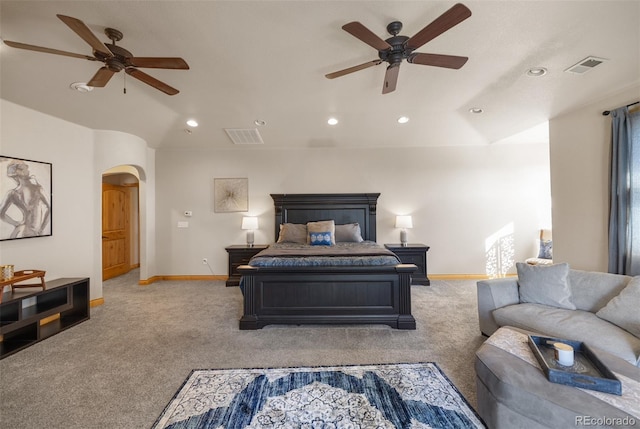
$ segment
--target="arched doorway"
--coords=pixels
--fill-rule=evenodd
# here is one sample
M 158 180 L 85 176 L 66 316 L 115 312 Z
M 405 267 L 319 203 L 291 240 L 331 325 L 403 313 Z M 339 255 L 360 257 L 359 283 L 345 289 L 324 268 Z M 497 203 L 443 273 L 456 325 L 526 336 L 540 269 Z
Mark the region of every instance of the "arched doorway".
M 106 280 L 126 273 L 140 266 L 139 191 L 139 180 L 136 169 L 129 167 L 119 167 L 107 171 L 102 176 L 102 279 Z

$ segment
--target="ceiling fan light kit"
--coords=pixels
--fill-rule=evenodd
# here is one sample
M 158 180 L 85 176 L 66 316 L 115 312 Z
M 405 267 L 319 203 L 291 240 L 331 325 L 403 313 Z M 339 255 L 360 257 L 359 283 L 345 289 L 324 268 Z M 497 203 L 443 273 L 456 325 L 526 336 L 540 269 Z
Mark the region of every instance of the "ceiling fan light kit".
M 387 25 L 387 31 L 391 34 L 390 38 L 383 40 L 362 24 L 356 21 L 345 24 L 342 29 L 364 42 L 378 51 L 378 59 L 325 75 L 329 79 L 333 79 L 380 64 L 384 62 L 388 63 L 382 90 L 383 94 L 393 92 L 396 88 L 400 65 L 405 60 L 409 63 L 455 69 L 459 69 L 467 62 L 468 58 L 459 56 L 437 54 L 419 53 L 414 51 L 471 16 L 471 12 L 464 4 L 457 3 L 417 33 L 411 38 L 399 34 L 402 29 L 402 22 L 394 21 Z
M 180 69 L 185 70 L 190 68 L 182 58 L 162 57 L 135 57 L 132 53 L 115 43 L 123 39 L 123 33 L 113 28 L 106 28 L 105 33 L 112 43 L 105 44 L 100 41 L 84 22 L 76 18 L 58 14 L 57 17 L 88 44 L 92 47 L 93 56 L 79 54 L 43 47 L 10 41 L 3 41 L 6 45 L 16 48 L 95 61 L 105 63 L 85 85 L 91 88 L 105 86 L 114 74 L 123 70 L 129 75 L 169 95 L 178 94 L 178 90 L 137 69 L 139 68 Z M 82 91 L 80 87 L 73 88 Z

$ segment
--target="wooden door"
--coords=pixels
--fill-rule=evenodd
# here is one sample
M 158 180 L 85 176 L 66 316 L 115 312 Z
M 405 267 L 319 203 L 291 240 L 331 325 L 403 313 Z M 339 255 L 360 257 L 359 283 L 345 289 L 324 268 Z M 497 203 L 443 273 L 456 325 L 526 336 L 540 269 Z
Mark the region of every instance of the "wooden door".
M 118 276 L 131 270 L 130 255 L 130 191 L 128 187 L 114 185 L 103 183 L 102 196 L 102 248 L 103 270 L 103 280 Z

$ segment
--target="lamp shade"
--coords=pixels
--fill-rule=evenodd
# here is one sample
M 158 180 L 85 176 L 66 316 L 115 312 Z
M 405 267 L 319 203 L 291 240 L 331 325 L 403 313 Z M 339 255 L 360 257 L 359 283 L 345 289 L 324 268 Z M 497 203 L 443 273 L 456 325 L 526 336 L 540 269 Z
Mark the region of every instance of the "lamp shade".
M 241 228 L 241 229 L 246 230 L 253 230 L 258 229 L 258 218 L 256 217 L 243 217 Z
M 396 215 L 395 227 L 398 228 L 412 228 L 412 217 L 409 215 L 398 215 L 397 217 Z

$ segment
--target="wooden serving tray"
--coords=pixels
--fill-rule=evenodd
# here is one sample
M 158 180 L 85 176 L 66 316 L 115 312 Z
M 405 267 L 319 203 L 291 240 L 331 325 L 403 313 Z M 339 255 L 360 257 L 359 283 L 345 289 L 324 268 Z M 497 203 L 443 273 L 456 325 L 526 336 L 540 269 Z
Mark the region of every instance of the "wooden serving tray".
M 604 365 L 587 345 L 582 342 L 569 340 L 528 335 L 528 341 L 534 355 L 541 366 L 547 378 L 551 382 L 618 395 L 622 395 L 621 381 Z M 555 342 L 566 343 L 574 348 L 574 365 L 570 367 L 559 365 L 555 359 L 553 346 Z
M 0 288 L 3 288 L 4 286 L 11 285 L 12 291 L 16 288 L 38 287 L 42 287 L 44 291 L 46 288 L 44 277 L 46 272 L 42 270 L 21 270 L 15 272 L 13 277 L 9 279 L 4 280 L 0 280 Z M 14 284 L 21 282 L 32 279 L 34 278 L 40 278 L 40 283 L 18 284 Z M 0 303 L 1 301 L 1 295 L 0 297 Z

